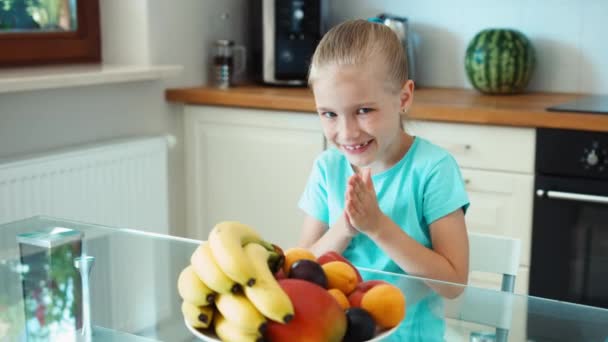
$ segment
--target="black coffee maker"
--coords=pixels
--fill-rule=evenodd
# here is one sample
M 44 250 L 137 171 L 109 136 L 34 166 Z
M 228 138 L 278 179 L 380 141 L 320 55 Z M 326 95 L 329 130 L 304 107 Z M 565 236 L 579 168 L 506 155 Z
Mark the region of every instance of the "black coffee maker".
M 250 25 L 250 44 L 253 75 L 256 81 L 267 84 L 280 85 L 293 85 L 297 86 L 306 85 L 306 80 L 311 58 L 317 45 L 324 33 L 326 7 L 325 0 L 255 0 L 250 3 L 251 8 Z

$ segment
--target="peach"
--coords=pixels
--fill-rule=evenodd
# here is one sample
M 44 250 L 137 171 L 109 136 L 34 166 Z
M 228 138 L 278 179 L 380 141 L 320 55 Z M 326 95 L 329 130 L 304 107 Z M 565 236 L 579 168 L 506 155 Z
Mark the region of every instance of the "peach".
M 405 296 L 401 290 L 395 286 L 390 284 L 381 284 L 373 287 L 364 294 L 361 300 L 361 308 L 367 311 L 372 317 L 379 327 L 387 329 L 391 328 L 399 324 L 404 319 L 406 311 L 406 301 Z
M 355 266 L 350 263 L 347 259 L 340 254 L 334 251 L 328 251 L 317 258 L 317 262 L 322 265 L 329 262 L 334 261 L 341 261 L 346 263 L 352 267 L 354 269 L 357 276 L 358 282 L 359 282 L 363 281 L 361 276 L 359 272 Z
M 307 249 L 300 247 L 293 247 L 288 249 L 284 253 L 284 257 L 283 270 L 286 275 L 288 275 L 291 267 L 295 262 L 304 259 L 309 260 L 316 261 L 316 257 L 312 252 Z
M 317 285 L 304 280 L 296 279 L 283 279 L 278 282 L 291 300 L 294 307 L 294 318 L 286 324 L 279 323 L 269 320 L 265 336 L 269 341 L 310 342 L 341 342 L 346 332 L 347 325 L 346 314 L 332 295 L 328 291 Z
M 345 294 L 341 291 L 337 289 L 330 289 L 329 288 L 328 293 L 332 295 L 341 307 L 345 310 L 349 308 L 350 306 L 349 301 Z
M 339 290 L 348 295 L 355 289 L 358 282 L 357 276 L 353 267 L 346 263 L 341 261 L 332 261 L 322 265 L 324 271 L 327 279 L 328 289 L 334 288 Z

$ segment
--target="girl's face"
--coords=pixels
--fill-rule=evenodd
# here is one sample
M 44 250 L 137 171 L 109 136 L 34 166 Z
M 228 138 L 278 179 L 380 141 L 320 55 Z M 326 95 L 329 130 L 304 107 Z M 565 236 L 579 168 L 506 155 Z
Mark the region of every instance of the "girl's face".
M 408 109 L 413 98 L 413 84 L 410 80 L 399 91 L 389 90 L 385 80 L 377 74 L 377 68 L 373 69 L 369 66 L 331 65 L 320 70 L 319 77 L 312 83 L 312 89 L 326 139 L 340 150 L 356 168 L 370 167 L 373 173 L 378 173 L 391 167 L 401 158 L 407 149 L 411 139 L 400 127 L 400 112 Z

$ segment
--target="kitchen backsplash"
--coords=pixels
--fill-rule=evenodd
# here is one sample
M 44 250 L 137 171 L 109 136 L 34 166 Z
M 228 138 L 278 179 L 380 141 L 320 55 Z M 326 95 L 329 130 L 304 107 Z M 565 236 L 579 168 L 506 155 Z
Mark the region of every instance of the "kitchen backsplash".
M 505 27 L 519 29 L 530 39 L 536 49 L 537 61 L 536 71 L 530 83 L 529 89 L 539 91 L 601 93 L 608 93 L 608 45 L 604 44 L 608 30 L 608 0 L 462 0 L 457 2 L 450 0 L 387 0 L 383 1 L 361 0 L 330 0 L 329 19 L 331 25 L 350 18 L 365 18 L 379 13 L 386 12 L 410 18 L 410 27 L 419 36 L 420 42 L 417 52 L 419 83 L 426 86 L 457 87 L 471 87 L 464 72 L 464 55 L 468 42 L 480 30 L 491 27 Z

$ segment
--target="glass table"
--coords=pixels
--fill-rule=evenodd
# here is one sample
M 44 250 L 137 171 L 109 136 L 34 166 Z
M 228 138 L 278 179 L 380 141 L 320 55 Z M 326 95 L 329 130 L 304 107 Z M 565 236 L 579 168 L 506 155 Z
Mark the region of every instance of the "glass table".
M 194 337 L 184 325 L 176 284 L 179 273 L 189 262 L 190 257 L 200 241 L 146 233 L 130 229 L 108 227 L 45 217 L 36 217 L 0 225 L 0 341 L 75 340 L 90 319 L 92 341 L 195 341 Z M 402 289 L 407 298 L 407 315 L 396 333 L 386 340 L 393 341 L 495 341 L 505 337 L 510 341 L 608 341 L 608 310 L 533 297 L 512 294 L 499 291 L 445 283 L 410 276 L 360 269 L 364 279 L 380 279 L 391 282 Z M 72 241 L 67 249 L 53 249 L 61 252 L 51 258 L 28 258 L 27 250 L 16 241 L 19 235 L 44 230 L 75 230 L 82 234 L 80 245 Z M 95 257 L 89 277 L 82 277 L 73 264 L 81 254 Z M 439 287 L 456 289 L 459 295 L 452 299 L 440 297 L 434 290 Z

